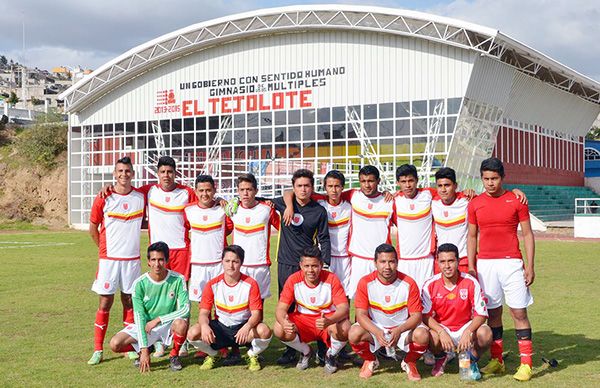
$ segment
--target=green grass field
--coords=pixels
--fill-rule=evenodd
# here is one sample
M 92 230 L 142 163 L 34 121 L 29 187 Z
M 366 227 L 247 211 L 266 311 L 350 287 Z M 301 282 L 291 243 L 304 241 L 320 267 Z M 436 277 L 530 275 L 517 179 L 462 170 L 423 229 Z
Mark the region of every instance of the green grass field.
M 201 372 L 192 357 L 184 359 L 184 370 L 176 374 L 169 370 L 167 358 L 154 361 L 151 374 L 141 375 L 129 361 L 105 348 L 105 362 L 90 368 L 86 363 L 93 349 L 93 321 L 98 299 L 90 289 L 97 265 L 96 250 L 87 234 L 82 232 L 0 232 L 0 251 L 5 262 L 0 273 L 0 386 L 193 386 L 204 385 L 236 387 L 269 386 L 387 386 L 409 384 L 397 364 L 384 362 L 374 377 L 366 383 L 358 378 L 359 369 L 348 364 L 332 376 L 325 375 L 321 368 L 313 367 L 303 372 L 274 365 L 282 347 L 281 343 L 275 339 L 266 353 L 263 371 L 251 374 L 242 366 L 216 368 L 208 372 Z M 598 386 L 600 382 L 600 332 L 598 328 L 600 292 L 596 270 L 600 242 L 539 241 L 537 245 L 537 276 L 533 289 L 535 302 L 529 312 L 534 331 L 534 377 L 530 386 Z M 430 368 L 420 364 L 419 368 L 424 378 L 421 385 L 448 386 L 459 383 L 456 362 L 448 366 L 446 375 L 439 378 L 429 377 Z M 505 349 L 511 351 L 506 360 L 508 369 L 513 372 L 518 362 L 514 333 L 510 319 L 505 319 Z M 114 305 L 107 340 L 121 328 L 121 310 L 119 302 Z M 488 378 L 478 384 L 484 386 L 515 385 L 510 373 L 504 376 Z M 266 302 L 265 321 L 272 327 L 275 297 Z M 541 356 L 559 359 L 560 367 L 552 369 L 542 364 Z M 197 320 L 197 306 L 193 306 L 192 320 Z

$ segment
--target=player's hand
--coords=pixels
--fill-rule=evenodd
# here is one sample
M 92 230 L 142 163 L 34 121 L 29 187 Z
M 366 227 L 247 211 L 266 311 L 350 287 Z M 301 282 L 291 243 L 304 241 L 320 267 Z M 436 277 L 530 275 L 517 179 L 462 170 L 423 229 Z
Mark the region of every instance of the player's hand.
M 220 206 L 224 209 L 227 206 L 228 202 L 228 201 L 222 198 L 219 197 L 215 198 L 215 206 Z
M 465 195 L 469 201 L 474 198 L 478 194 L 472 189 L 466 189 L 462 191 L 463 195 Z
M 394 198 L 394 195 L 390 192 L 386 190 L 382 193 L 384 197 L 384 200 L 387 204 L 387 202 L 391 202 Z
M 201 329 L 201 340 L 209 345 L 215 342 L 215 337 L 214 333 L 210 327 L 209 325 L 204 325 Z
M 283 220 L 285 226 L 289 226 L 291 223 L 293 219 L 294 215 L 294 209 L 292 208 L 286 207 L 286 208 L 282 216 L 282 220 Z
M 396 347 L 402 333 L 400 329 L 400 326 L 390 329 L 391 337 L 388 347 L 389 346 Z
M 333 323 L 331 320 L 326 317 L 324 312 L 321 312 L 321 314 L 320 318 L 316 319 L 315 324 L 316 322 L 316 328 L 320 330 L 323 330 Z
M 438 333 L 438 334 L 442 348 L 444 351 L 449 352 L 453 350 L 454 346 L 453 340 L 450 336 L 446 331 L 442 329 Z
M 160 318 L 156 318 L 146 323 L 145 330 L 147 334 L 151 334 L 150 333 L 160 322 Z
M 516 188 L 512 190 L 512 192 L 522 204 L 526 205 L 528 204 L 528 200 L 524 192 L 517 188 Z
M 390 346 L 390 345 L 386 339 L 385 336 L 385 331 L 379 328 L 375 334 L 375 336 L 377 340 L 383 347 L 386 347 Z
M 100 189 L 99 194 L 101 198 L 106 198 L 110 193 L 114 191 L 114 186 L 111 184 L 107 184 Z
M 249 342 L 250 332 L 251 328 L 246 325 L 243 325 L 238 331 L 235 336 L 236 343 L 240 345 L 243 345 L 248 343 Z
M 475 268 L 469 266 L 468 270 L 468 274 L 472 276 L 477 279 L 477 273 Z
M 275 204 L 270 200 L 265 200 L 264 203 L 265 204 L 271 207 L 271 208 L 275 208 Z
M 293 323 L 289 320 L 289 316 L 286 314 L 284 319 L 283 328 L 284 332 L 287 334 L 292 334 L 296 333 L 296 328 L 294 323 Z
M 150 353 L 148 348 L 142 348 L 140 354 L 140 364 L 139 369 L 140 367 L 140 372 L 143 373 L 150 372 Z
M 457 352 L 459 353 L 466 350 L 470 349 L 473 345 L 472 341 L 473 333 L 469 329 L 465 329 L 462 334 L 457 346 Z
M 524 271 L 524 275 L 525 283 L 527 287 L 531 286 L 533 284 L 535 277 L 535 272 L 533 268 L 528 268 L 526 267 Z

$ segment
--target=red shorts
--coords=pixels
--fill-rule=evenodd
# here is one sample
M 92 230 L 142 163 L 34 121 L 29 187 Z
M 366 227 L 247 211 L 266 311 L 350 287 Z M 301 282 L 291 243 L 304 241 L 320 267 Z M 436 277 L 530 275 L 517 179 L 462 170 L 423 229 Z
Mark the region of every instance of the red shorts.
M 183 275 L 186 281 L 189 279 L 190 273 L 190 251 L 186 248 L 181 249 L 169 249 L 169 259 L 167 263 L 166 268 L 174 271 L 179 273 Z
M 459 262 L 458 270 L 461 272 L 468 273 L 468 259 L 466 258 L 461 258 Z M 439 265 L 438 264 L 436 259 L 436 263 L 434 265 L 434 275 L 440 273 Z
M 294 312 L 289 314 L 289 320 L 295 324 L 301 341 L 305 343 L 308 343 L 319 340 L 325 343 L 330 348 L 330 338 L 327 329 L 322 330 L 316 329 L 316 321 L 321 315 L 310 315 Z M 325 315 L 330 316 L 333 312 Z

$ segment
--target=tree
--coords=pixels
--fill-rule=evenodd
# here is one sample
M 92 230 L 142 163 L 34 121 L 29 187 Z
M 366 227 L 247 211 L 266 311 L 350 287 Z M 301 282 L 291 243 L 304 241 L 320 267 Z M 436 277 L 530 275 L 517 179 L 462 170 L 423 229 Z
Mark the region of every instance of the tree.
M 592 127 L 586 136 L 586 139 L 591 140 L 600 140 L 600 127 Z
M 9 98 L 6 101 L 8 104 L 13 106 L 19 102 L 20 101 L 15 92 L 11 90 Z
M 0 58 L 0 65 L 5 66 L 9 65 L 8 64 L 8 61 L 6 57 L 3 55 L 1 55 Z

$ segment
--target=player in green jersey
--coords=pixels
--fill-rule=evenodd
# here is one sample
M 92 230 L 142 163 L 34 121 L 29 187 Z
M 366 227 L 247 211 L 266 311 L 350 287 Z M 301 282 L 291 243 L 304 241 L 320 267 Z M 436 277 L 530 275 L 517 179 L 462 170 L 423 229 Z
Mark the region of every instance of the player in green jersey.
M 157 242 L 150 245 L 147 252 L 149 271 L 138 278 L 135 282 L 132 297 L 135 323 L 128 326 L 113 337 L 110 342 L 111 349 L 115 352 L 125 352 L 134 350 L 140 354 L 139 363 L 140 372 L 150 372 L 150 352 L 149 347 L 159 340 L 166 345 L 174 345 L 170 354 L 170 368 L 175 371 L 181 370 L 182 366 L 179 357 L 179 351 L 186 337 L 190 312 L 189 297 L 185 281 L 182 275 L 171 271 L 166 268 L 169 257 L 169 248 L 165 242 Z

